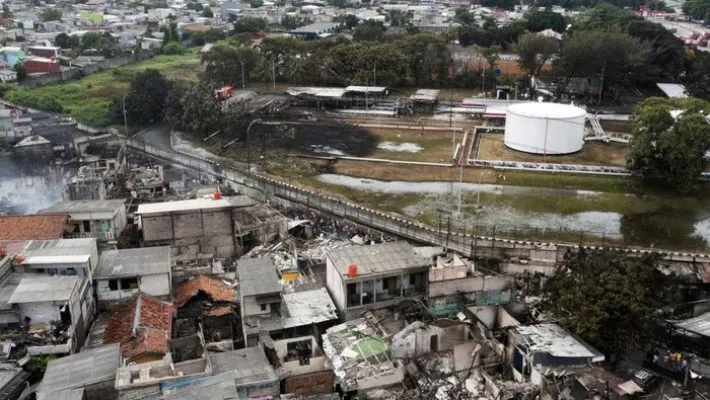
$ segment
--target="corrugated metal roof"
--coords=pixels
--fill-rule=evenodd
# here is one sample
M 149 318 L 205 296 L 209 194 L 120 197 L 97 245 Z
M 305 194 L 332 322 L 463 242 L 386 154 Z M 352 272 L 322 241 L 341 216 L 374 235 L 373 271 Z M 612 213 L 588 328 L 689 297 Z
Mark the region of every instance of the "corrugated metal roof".
M 51 393 L 46 396 L 50 400 L 84 400 L 84 388 L 78 388 L 76 389 L 67 389 L 56 392 Z
M 188 211 L 237 207 L 243 207 L 255 205 L 255 201 L 247 196 L 234 196 L 230 197 L 224 197 L 218 200 L 212 199 L 197 199 L 174 201 L 157 203 L 143 204 L 139 205 L 136 214 L 146 215 L 184 211 Z
M 193 382 L 175 389 L 163 389 L 164 394 L 161 399 L 168 400 L 238 400 L 239 398 L 234 379 L 233 373 L 224 373 L 214 376 L 200 377 Z
M 125 206 L 125 199 L 110 199 L 108 200 L 80 200 L 59 202 L 42 211 L 43 214 L 50 213 L 61 213 L 84 212 L 113 212 L 120 208 Z
M 56 301 L 68 301 L 72 293 L 78 285 L 81 278 L 77 276 L 37 276 L 24 278 L 19 284 L 8 301 L 9 304 L 30 303 Z
M 254 296 L 281 292 L 281 285 L 276 271 L 276 267 L 272 260 L 268 255 L 263 257 L 248 259 L 241 259 L 237 260 L 237 272 L 239 283 L 239 291 L 242 296 Z
M 81 239 L 68 239 L 46 240 L 36 240 L 28 241 L 19 253 L 27 258 L 31 256 L 56 256 L 79 255 L 90 255 L 97 250 L 96 239 L 90 238 L 85 238 Z
M 170 254 L 170 246 L 162 246 L 158 247 L 151 247 L 131 249 L 112 250 L 108 250 L 101 253 L 97 267 L 94 273 L 94 277 L 98 279 L 131 276 L 142 276 L 154 274 L 161 274 L 168 273 L 171 267 Z
M 324 287 L 319 289 L 300 292 L 283 294 L 285 309 L 283 320 L 284 327 L 288 328 L 312 324 L 337 319 L 336 308 L 328 292 Z
M 548 323 L 526 326 L 519 326 L 514 329 L 524 337 L 532 352 L 545 352 L 555 357 L 568 358 L 590 358 L 594 361 L 603 361 L 604 356 L 576 336 L 555 324 Z
M 268 361 L 262 347 L 250 347 L 248 348 L 220 353 L 214 353 L 209 355 L 209 359 L 215 374 L 227 373 L 231 373 L 237 387 L 247 386 L 258 383 L 265 384 L 277 382 L 279 380 L 273 368 Z
M 676 327 L 683 329 L 701 336 L 710 337 L 710 311 L 697 317 L 685 320 L 675 324 Z
M 120 364 L 120 344 L 113 344 L 81 351 L 76 354 L 49 361 L 44 377 L 38 388 L 38 392 L 44 395 L 65 389 L 78 388 L 101 382 L 115 380 L 116 372 Z
M 430 263 L 425 259 L 408 243 L 403 241 L 370 245 L 351 247 L 334 250 L 327 253 L 327 256 L 343 277 L 347 277 L 348 269 L 349 265 L 353 264 L 357 266 L 357 276 L 368 275 L 428 266 Z

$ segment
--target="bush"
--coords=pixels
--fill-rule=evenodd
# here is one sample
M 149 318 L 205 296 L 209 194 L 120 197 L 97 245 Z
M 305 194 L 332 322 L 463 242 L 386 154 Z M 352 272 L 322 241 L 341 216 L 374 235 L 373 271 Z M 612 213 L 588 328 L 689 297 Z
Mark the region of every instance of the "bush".
M 163 46 L 162 50 L 163 54 L 170 55 L 181 55 L 185 53 L 185 48 L 180 44 L 176 42 L 170 42 Z
M 54 112 L 59 113 L 63 112 L 63 106 L 56 98 L 41 92 L 32 92 L 25 90 L 10 90 L 5 97 L 10 102 L 24 105 L 33 108 L 49 112 Z

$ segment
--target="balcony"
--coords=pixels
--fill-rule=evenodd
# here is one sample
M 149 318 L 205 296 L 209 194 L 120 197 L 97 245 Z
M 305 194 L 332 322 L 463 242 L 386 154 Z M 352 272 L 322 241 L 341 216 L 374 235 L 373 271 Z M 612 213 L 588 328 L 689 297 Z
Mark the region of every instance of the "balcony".
M 71 233 L 67 235 L 66 234 L 67 238 L 76 239 L 82 239 L 87 238 L 91 239 L 91 238 L 99 240 L 108 241 L 116 240 L 116 234 L 113 232 L 86 232 L 82 233 L 80 232 L 78 233 Z

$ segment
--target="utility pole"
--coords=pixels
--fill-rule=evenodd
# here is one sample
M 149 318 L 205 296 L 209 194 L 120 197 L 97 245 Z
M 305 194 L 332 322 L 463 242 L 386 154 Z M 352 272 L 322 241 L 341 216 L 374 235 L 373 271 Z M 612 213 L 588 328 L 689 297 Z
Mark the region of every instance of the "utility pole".
M 124 125 L 124 173 L 126 176 L 124 179 L 128 179 L 127 176 L 128 170 L 127 149 L 127 139 L 128 137 L 127 122 L 126 99 L 129 93 L 126 93 L 122 100 L 123 109 Z
M 276 60 L 272 59 L 272 89 L 276 90 L 275 89 L 275 61 Z
M 601 106 L 603 89 L 604 78 L 606 66 L 606 62 L 605 62 L 602 67 L 600 81 L 599 95 L 598 102 L 598 106 Z
M 373 68 L 373 86 L 376 86 L 376 65 L 377 65 L 375 61 Z
M 241 68 L 241 72 L 242 88 L 245 88 L 245 77 L 244 64 L 240 57 L 240 59 L 239 60 Z
M 482 85 L 481 92 L 484 98 L 486 97 L 485 94 L 485 69 L 483 69 L 482 72 Z

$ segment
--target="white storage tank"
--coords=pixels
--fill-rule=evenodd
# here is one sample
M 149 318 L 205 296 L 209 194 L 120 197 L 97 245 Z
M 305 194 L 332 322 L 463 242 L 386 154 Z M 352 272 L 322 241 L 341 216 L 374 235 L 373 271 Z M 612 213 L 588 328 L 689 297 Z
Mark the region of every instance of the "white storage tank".
M 584 109 L 571 105 L 555 103 L 531 102 L 511 104 L 506 109 L 506 118 L 504 142 L 507 147 L 518 151 L 536 154 L 559 155 L 577 152 L 582 149 L 584 141 L 584 128 L 586 113 Z

